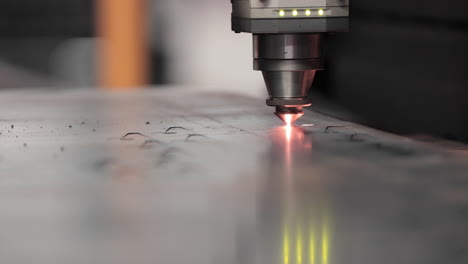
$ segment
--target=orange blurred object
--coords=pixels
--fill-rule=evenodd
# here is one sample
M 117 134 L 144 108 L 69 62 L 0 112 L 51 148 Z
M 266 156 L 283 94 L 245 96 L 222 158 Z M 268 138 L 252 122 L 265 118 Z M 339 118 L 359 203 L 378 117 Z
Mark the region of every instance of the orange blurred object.
M 114 90 L 121 89 L 135 89 L 143 86 L 148 83 L 148 72 L 149 60 L 147 26 L 147 0 L 96 0 L 97 10 L 97 32 L 100 39 L 98 53 L 98 82 L 101 87 Z

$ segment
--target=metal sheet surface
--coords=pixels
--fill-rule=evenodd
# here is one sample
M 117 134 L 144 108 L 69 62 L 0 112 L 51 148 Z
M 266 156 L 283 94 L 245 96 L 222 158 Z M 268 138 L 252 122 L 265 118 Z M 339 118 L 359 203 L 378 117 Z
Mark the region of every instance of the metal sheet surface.
M 332 118 L 316 112 L 308 112 L 293 129 L 285 128 L 261 100 L 226 94 L 192 93 L 182 90 L 108 94 L 96 92 L 13 92 L 0 94 L 0 263 L 210 263 L 275 264 L 468 263 L 468 169 L 466 156 L 442 151 L 434 147 Z

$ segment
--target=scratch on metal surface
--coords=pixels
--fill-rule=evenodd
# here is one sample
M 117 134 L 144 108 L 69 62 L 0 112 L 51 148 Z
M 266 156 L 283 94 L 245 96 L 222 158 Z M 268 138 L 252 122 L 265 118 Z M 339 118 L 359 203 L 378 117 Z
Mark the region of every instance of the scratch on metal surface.
M 192 131 L 183 127 L 179 126 L 172 126 L 174 127 L 170 127 L 163 133 L 166 134 L 177 134 L 177 132 L 171 132 L 171 130 L 180 129 L 185 130 L 191 132 L 192 132 Z
M 186 137 L 185 141 L 190 141 L 188 140 L 194 137 L 201 137 L 208 138 L 204 135 L 200 134 L 190 134 Z
M 341 128 L 348 127 L 352 127 L 352 125 L 343 125 L 339 126 L 334 125 L 330 126 L 327 126 L 325 130 L 324 129 L 324 133 L 329 133 L 329 129 L 334 128 Z
M 121 140 L 133 140 L 133 138 L 129 138 L 130 136 L 134 136 L 135 135 L 144 137 L 149 138 L 149 137 L 141 133 L 137 132 L 132 132 L 128 133 L 122 137 L 121 136 Z

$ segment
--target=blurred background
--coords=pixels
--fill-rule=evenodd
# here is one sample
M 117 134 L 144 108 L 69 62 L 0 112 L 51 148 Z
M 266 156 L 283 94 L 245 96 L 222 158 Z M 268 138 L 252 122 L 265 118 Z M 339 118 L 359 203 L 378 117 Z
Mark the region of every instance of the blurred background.
M 266 92 L 261 74 L 252 70 L 252 46 L 250 34 L 234 34 L 230 29 L 230 0 L 1 0 L 0 5 L 0 90 L 53 88 L 58 90 L 75 89 L 133 89 L 137 87 L 152 89 L 177 89 L 170 87 L 185 86 L 191 89 L 208 89 L 239 93 L 254 96 L 265 96 Z M 314 84 L 313 95 L 317 106 L 324 105 L 335 116 L 394 133 L 416 136 L 425 135 L 432 137 L 468 142 L 468 2 L 463 0 L 429 1 L 415 0 L 409 1 L 397 0 L 391 1 L 351 0 L 351 32 L 326 36 L 326 70 L 319 73 Z

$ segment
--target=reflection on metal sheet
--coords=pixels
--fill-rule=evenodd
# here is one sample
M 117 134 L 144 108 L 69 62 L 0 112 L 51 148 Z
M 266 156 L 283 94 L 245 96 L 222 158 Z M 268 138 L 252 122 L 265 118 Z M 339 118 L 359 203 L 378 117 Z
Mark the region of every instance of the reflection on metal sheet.
M 315 238 L 315 233 L 313 227 L 313 225 L 310 226 L 309 237 L 309 263 L 311 264 L 315 264 L 315 247 L 316 247 L 315 243 L 316 239 Z M 312 221 L 311 223 L 313 223 Z
M 331 226 L 329 214 L 330 210 L 326 201 L 326 197 L 321 194 L 320 186 L 316 186 L 316 191 L 305 190 L 301 183 L 303 175 L 297 172 L 310 164 L 302 162 L 306 160 L 310 161 L 312 157 L 312 141 L 310 136 L 305 136 L 303 128 L 290 126 L 284 126 L 273 131 L 272 136 L 274 142 L 275 153 L 284 153 L 284 156 L 275 158 L 273 162 L 275 166 L 284 167 L 284 170 L 278 170 L 277 174 L 282 180 L 282 185 L 279 195 L 283 199 L 277 206 L 281 206 L 283 226 L 281 245 L 283 264 L 329 264 L 331 253 Z
M 286 223 L 282 238 L 283 264 L 303 264 L 308 255 L 308 264 L 330 264 L 331 237 L 330 239 L 330 224 L 326 216 L 321 218 L 323 220 L 317 222 L 313 220 L 313 217 L 309 218 L 306 226 L 301 224 L 302 221 L 297 221 L 294 223 Z M 293 251 L 295 254 L 294 258 L 291 258 Z M 302 239 L 307 236 L 309 240 Z M 316 256 L 319 251 L 320 256 Z M 316 232 L 316 230 L 320 230 L 320 232 Z
M 290 260 L 289 253 L 290 255 L 289 242 L 289 231 L 286 226 L 286 228 L 283 232 L 283 263 L 285 264 L 289 264 L 289 258 Z
M 418 264 L 439 263 L 468 264 L 466 250 L 468 198 L 467 159 L 444 153 L 386 134 L 310 112 L 301 121 L 316 125 L 301 127 L 276 127 L 279 122 L 255 100 L 231 95 L 190 94 L 190 100 L 180 100 L 180 92 L 164 95 L 149 93 L 98 94 L 94 93 L 22 93 L 15 95 L 3 94 L 0 99 L 0 111 L 5 119 L 0 127 L 3 131 L 0 167 L 0 244 L 0 263 L 70 263 L 151 263 L 238 264 L 368 264 L 379 263 Z M 198 137 L 185 140 L 191 134 L 204 134 L 209 140 Z
M 329 246 L 330 248 L 329 242 L 330 244 L 329 232 L 328 228 L 329 222 L 328 224 L 326 220 L 322 222 L 322 264 L 328 264 L 329 258 Z
M 298 264 L 302 264 L 302 255 L 303 251 L 302 250 L 302 239 L 301 228 L 300 223 L 297 228 L 296 239 L 296 259 Z

